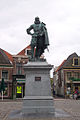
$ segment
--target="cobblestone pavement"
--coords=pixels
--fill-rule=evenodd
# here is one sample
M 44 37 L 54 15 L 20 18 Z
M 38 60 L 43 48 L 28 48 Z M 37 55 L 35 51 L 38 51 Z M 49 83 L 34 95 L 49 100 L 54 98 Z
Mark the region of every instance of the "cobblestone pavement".
M 76 100 L 64 99 L 54 99 L 54 104 L 55 108 L 64 110 L 66 112 L 71 116 L 69 117 L 61 117 L 47 118 L 41 119 L 43 118 L 36 118 L 38 119 L 33 118 L 34 119 L 28 118 L 17 118 L 11 119 L 13 118 L 10 119 L 8 116 L 10 113 L 11 112 L 15 110 L 20 110 L 22 107 L 22 101 L 20 100 L 14 101 L 8 100 L 4 100 L 3 103 L 0 99 L 0 120 L 38 120 L 39 119 L 40 120 L 80 120 L 80 100 Z

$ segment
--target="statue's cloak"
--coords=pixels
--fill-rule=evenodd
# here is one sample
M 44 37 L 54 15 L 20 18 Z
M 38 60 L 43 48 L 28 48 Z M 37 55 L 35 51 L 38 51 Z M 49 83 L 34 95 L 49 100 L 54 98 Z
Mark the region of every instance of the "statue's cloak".
M 48 33 L 44 23 L 42 23 L 43 28 L 44 26 L 44 30 L 43 41 L 44 41 L 43 44 L 43 49 L 46 49 L 49 44 L 49 42 Z

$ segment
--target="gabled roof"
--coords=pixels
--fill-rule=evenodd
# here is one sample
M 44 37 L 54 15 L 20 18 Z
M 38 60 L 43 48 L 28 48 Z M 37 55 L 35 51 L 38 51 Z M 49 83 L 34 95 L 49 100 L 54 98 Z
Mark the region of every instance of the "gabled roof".
M 1 65 L 6 64 L 12 65 L 11 64 L 9 57 L 10 57 L 8 52 L 7 52 L 0 48 L 0 63 Z
M 11 62 L 13 62 L 13 58 L 11 54 L 4 50 L 3 50 Z
M 74 57 L 78 57 L 78 56 L 75 52 L 70 55 L 69 56 L 67 59 L 72 59 Z
M 65 59 L 57 69 L 56 72 L 61 69 L 64 64 L 66 60 Z
M 63 67 L 74 67 L 72 66 L 73 62 L 73 58 L 75 57 L 79 57 L 78 56 L 75 52 L 71 54 L 66 60 L 65 65 L 64 63 Z
M 28 46 L 18 53 L 17 55 L 25 55 L 25 50 L 27 49 L 31 49 L 30 45 Z
M 67 59 L 62 62 L 61 65 L 58 67 L 58 69 L 56 70 L 56 72 L 59 71 L 60 69 L 62 69 L 62 68 L 70 68 L 70 67 L 75 67 L 75 66 L 72 66 L 73 63 L 73 59 L 74 57 L 78 57 L 78 55 L 76 53 L 72 53 Z M 78 67 L 80 67 L 79 65 Z M 77 67 L 77 66 L 76 67 Z

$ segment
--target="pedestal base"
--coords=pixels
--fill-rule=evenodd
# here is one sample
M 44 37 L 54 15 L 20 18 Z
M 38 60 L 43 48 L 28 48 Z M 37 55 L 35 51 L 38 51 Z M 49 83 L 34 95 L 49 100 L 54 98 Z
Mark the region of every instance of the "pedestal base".
M 53 97 L 50 95 L 52 95 L 51 92 L 50 75 L 50 70 L 51 70 L 53 66 L 49 64 L 45 61 L 44 62 L 36 61 L 34 62 L 29 62 L 25 65 L 24 66 L 24 70 L 26 77 L 25 92 L 25 97 L 23 99 L 23 106 L 22 110 L 23 114 L 27 114 L 25 115 L 32 114 L 53 114 L 54 112 Z
M 42 114 L 40 113 L 45 114 L 54 114 L 55 111 L 53 107 L 53 97 L 51 96 L 26 96 L 25 98 L 24 96 L 23 103 L 23 108 L 22 112 L 25 114 L 35 114 L 36 113 L 37 114 L 39 113 Z

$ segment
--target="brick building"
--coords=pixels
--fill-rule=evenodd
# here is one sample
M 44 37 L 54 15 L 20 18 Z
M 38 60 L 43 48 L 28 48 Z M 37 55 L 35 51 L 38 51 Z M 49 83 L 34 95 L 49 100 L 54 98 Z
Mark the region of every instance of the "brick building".
M 25 77 L 23 67 L 23 65 L 27 63 L 29 58 L 31 55 L 31 50 L 30 46 L 28 46 L 25 48 L 16 55 L 12 55 L 6 51 L 2 49 L 0 49 L 0 85 L 1 83 L 2 78 L 4 78 L 5 86 L 4 97 L 7 98 L 20 98 L 24 97 L 25 91 Z M 1 93 L 0 96 L 1 98 Z
M 5 88 L 4 97 L 7 98 L 12 98 L 14 99 L 19 98 L 23 98 L 25 94 L 25 76 L 23 67 L 25 63 L 26 65 L 28 61 L 31 56 L 31 49 L 30 45 L 28 46 L 21 51 L 17 54 L 16 55 L 12 55 L 6 51 L 1 49 L 0 50 L 0 85 L 1 83 L 2 78 L 4 78 L 5 84 Z M 41 57 L 43 58 L 44 56 L 42 55 Z
M 1 86 L 1 82 L 2 78 L 4 78 L 5 88 L 4 94 L 4 98 L 12 98 L 12 80 L 13 66 L 12 64 L 13 60 L 12 55 L 0 48 L 0 84 Z M 0 96 L 1 98 L 1 93 Z
M 28 46 L 25 48 L 16 55 L 11 56 L 13 57 L 13 98 L 23 98 L 25 94 L 25 76 L 23 66 L 25 63 L 26 65 L 31 54 L 31 50 L 30 46 Z
M 55 90 L 57 95 L 64 96 L 66 96 L 68 89 L 71 95 L 75 90 L 76 89 L 78 89 L 80 93 L 80 57 L 75 53 L 74 53 L 70 55 L 67 59 L 63 61 L 61 65 L 55 70 L 54 71 L 54 77 L 55 81 L 54 79 L 55 83 L 54 83 L 56 87 L 56 89 Z

